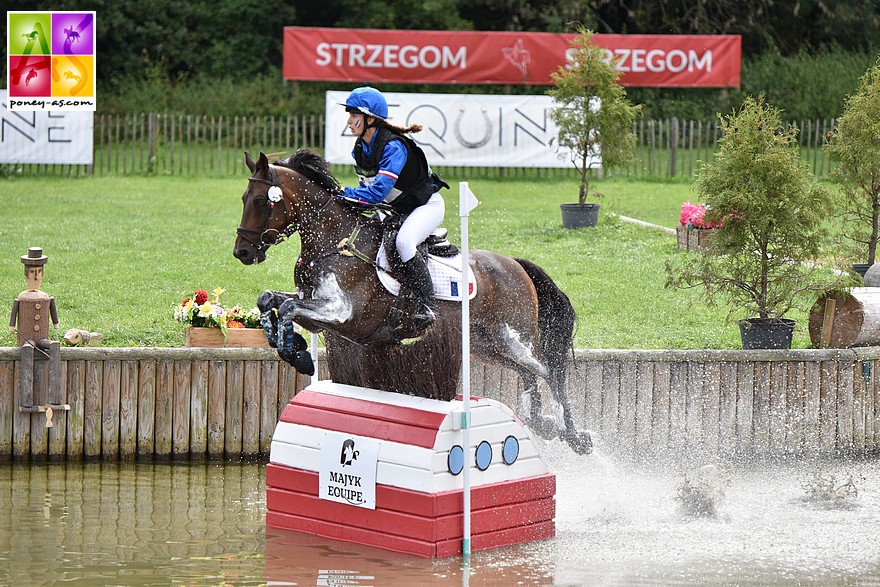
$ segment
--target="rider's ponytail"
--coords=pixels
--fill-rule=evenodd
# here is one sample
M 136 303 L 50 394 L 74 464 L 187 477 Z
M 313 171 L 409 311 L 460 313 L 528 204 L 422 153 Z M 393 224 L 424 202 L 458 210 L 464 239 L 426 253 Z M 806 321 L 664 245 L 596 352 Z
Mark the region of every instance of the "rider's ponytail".
M 402 127 L 391 124 L 385 120 L 377 120 L 376 126 L 384 127 L 393 132 L 399 134 L 419 133 L 423 129 L 422 125 L 416 124 L 412 124 L 407 127 Z

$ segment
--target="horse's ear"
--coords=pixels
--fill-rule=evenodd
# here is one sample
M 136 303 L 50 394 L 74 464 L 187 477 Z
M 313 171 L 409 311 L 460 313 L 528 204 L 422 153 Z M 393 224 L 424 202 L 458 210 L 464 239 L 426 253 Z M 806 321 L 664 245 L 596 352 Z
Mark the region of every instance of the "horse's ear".
M 257 167 L 261 169 L 268 170 L 269 164 L 267 156 L 262 152 L 261 152 L 257 163 Z
M 252 173 L 254 172 L 256 166 L 251 156 L 248 152 L 244 151 L 245 159 L 245 163 Z

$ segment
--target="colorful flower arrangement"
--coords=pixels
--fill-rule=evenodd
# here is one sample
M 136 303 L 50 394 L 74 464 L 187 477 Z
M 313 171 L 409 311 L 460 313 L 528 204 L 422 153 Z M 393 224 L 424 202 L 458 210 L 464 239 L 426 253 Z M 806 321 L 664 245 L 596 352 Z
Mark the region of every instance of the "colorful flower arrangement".
M 256 307 L 245 311 L 241 306 L 237 305 L 227 309 L 220 303 L 220 297 L 226 290 L 219 287 L 213 290 L 213 299 L 210 299 L 207 291 L 202 289 L 196 290 L 192 296 L 186 298 L 178 305 L 174 307 L 174 318 L 183 324 L 198 327 L 215 327 L 220 329 L 226 338 L 229 328 L 260 328 L 260 310 Z
M 682 211 L 679 220 L 680 224 L 686 227 L 707 229 L 720 228 L 724 225 L 720 221 L 715 223 L 705 220 L 705 216 L 708 209 L 704 204 L 700 203 L 695 204 L 688 200 L 682 206 Z

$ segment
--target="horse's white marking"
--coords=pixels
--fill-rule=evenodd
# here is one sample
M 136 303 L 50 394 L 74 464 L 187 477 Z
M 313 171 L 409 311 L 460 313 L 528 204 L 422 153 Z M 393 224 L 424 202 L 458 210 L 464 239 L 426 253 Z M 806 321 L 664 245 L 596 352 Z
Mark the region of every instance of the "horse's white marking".
M 351 319 L 353 312 L 351 300 L 347 293 L 339 286 L 335 274 L 330 273 L 322 276 L 316 287 L 310 307 L 297 307 L 297 314 L 308 319 L 321 322 L 343 323 Z
M 564 418 L 565 412 L 564 408 L 562 404 L 553 400 L 553 413 L 557 427 L 560 431 L 565 429 L 565 420 Z
M 527 415 L 531 415 L 532 397 L 532 389 L 528 389 L 521 394 L 521 399 L 522 413 Z
M 531 345 L 523 343 L 521 335 L 514 329 L 509 324 L 505 324 L 502 332 L 502 336 L 510 353 L 519 364 L 531 370 L 541 377 L 546 378 L 549 376 L 547 368 L 539 361 L 534 356 Z

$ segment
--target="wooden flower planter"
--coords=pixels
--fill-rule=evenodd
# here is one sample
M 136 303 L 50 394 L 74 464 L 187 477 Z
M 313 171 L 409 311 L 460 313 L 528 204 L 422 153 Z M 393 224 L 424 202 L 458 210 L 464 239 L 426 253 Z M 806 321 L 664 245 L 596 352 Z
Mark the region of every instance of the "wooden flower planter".
M 254 328 L 228 328 L 228 336 L 225 340 L 223 334 L 219 328 L 201 327 L 186 327 L 185 332 L 185 347 L 214 348 L 269 348 L 268 342 L 262 329 Z
M 709 243 L 714 236 L 715 230 L 711 229 L 690 228 L 683 226 L 677 226 L 677 236 L 678 248 L 690 251 L 694 251 L 698 252 L 705 251 Z

